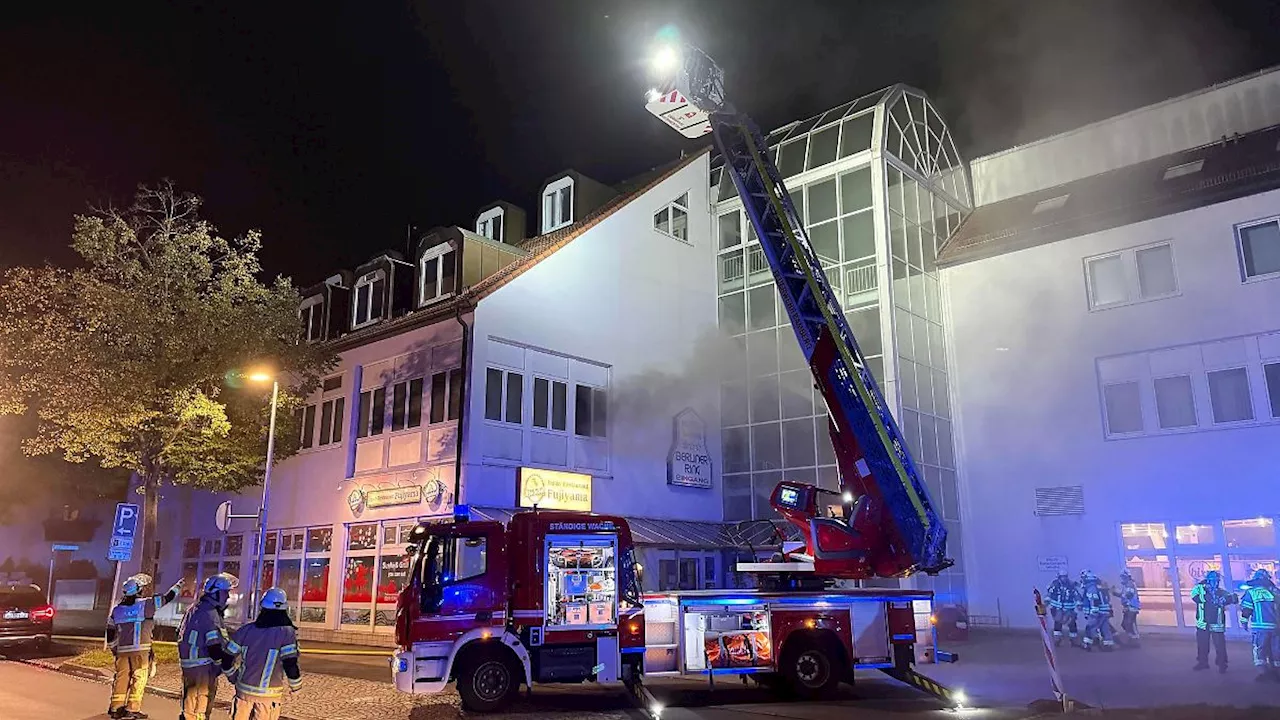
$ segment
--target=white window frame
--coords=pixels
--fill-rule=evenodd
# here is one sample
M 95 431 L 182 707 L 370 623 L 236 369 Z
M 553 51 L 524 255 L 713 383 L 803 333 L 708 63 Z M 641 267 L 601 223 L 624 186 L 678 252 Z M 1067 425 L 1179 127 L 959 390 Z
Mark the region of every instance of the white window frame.
M 1088 309 L 1092 312 L 1101 311 L 1180 296 L 1182 292 L 1175 247 L 1172 238 L 1095 255 L 1083 258 L 1082 263 Z M 1142 298 L 1137 261 L 1137 253 L 1162 246 L 1169 246 L 1174 284 L 1174 291 Z M 1095 291 L 1091 269 L 1092 263 L 1108 259 L 1119 256 L 1121 262 L 1126 298 L 1122 300 L 1099 305 L 1095 300 Z
M 1280 271 L 1248 276 L 1243 249 L 1243 238 L 1242 231 L 1251 228 L 1269 224 L 1276 224 L 1280 228 L 1280 216 L 1272 216 L 1235 225 L 1233 232 L 1236 248 L 1236 252 L 1240 275 L 1242 283 L 1259 282 L 1269 280 L 1280 279 Z
M 373 288 L 379 280 L 385 282 L 386 274 L 384 270 L 380 268 L 361 276 L 353 286 L 352 295 L 352 329 L 358 329 L 371 325 L 383 319 L 379 316 L 374 316 L 372 309 L 373 305 Z M 369 307 L 369 317 L 363 322 L 358 321 L 357 315 L 359 292 L 363 286 L 370 286 Z M 386 297 L 383 301 L 383 310 L 385 314 Z
M 309 344 L 325 340 L 324 325 L 324 316 L 323 311 L 324 299 L 323 295 L 316 295 L 304 300 L 299 306 L 299 321 L 306 312 L 307 326 L 302 339 Z M 319 337 L 311 337 L 318 324 Z M 319 312 L 313 309 L 319 306 Z
M 483 417 L 487 423 L 498 423 L 510 426 L 524 427 L 531 424 L 531 412 L 526 412 L 526 404 L 531 400 L 531 394 L 526 386 L 529 384 L 529 376 L 522 370 L 514 370 L 499 366 L 488 366 L 485 372 L 485 403 Z M 500 419 L 494 419 L 488 416 L 489 371 L 501 372 L 501 391 L 499 411 Z M 519 419 L 511 420 L 508 412 L 509 398 L 508 389 L 510 385 L 508 378 L 512 375 L 518 376 L 521 394 L 519 406 Z
M 609 426 L 610 414 L 609 410 L 610 400 L 609 388 L 578 381 L 571 383 L 570 403 L 573 409 L 570 413 L 570 430 L 573 435 L 581 438 L 606 439 L 610 437 Z M 589 422 L 590 426 L 585 434 L 578 432 L 577 396 L 579 388 L 585 388 L 590 390 L 591 397 Z M 597 425 L 596 418 L 601 397 L 603 397 L 603 403 L 605 414 L 602 427 Z
M 476 233 L 487 238 L 502 243 L 505 226 L 505 212 L 503 207 L 497 206 L 482 213 L 477 217 L 476 226 Z M 498 220 L 495 227 L 494 219 Z
M 430 299 L 425 296 L 426 284 L 426 271 L 425 267 L 428 261 L 435 259 L 439 260 L 436 264 L 436 285 L 437 289 L 441 288 L 444 263 L 443 258 L 454 250 L 453 246 L 448 243 L 444 243 L 425 251 L 419 260 L 418 270 L 419 284 L 419 307 L 424 307 L 455 295 L 457 289 L 458 275 L 458 270 L 455 266 L 454 279 L 454 289 L 446 293 L 439 293 Z
M 692 244 L 688 237 L 691 221 L 691 216 L 689 210 L 689 190 L 685 190 L 682 194 L 658 208 L 653 215 L 653 230 L 660 234 L 687 244 Z M 682 238 L 672 232 L 674 213 L 677 208 L 685 213 L 685 233 L 686 237 Z M 664 211 L 666 215 L 666 229 L 660 228 L 658 218 Z M 682 204 L 678 201 L 682 199 L 686 201 Z
M 564 379 L 541 375 L 533 375 L 531 380 L 530 399 L 530 425 L 538 431 L 565 435 L 569 434 L 570 402 L 570 382 Z M 538 380 L 547 382 L 547 426 L 537 424 L 536 411 Z M 555 387 L 558 383 L 565 388 L 565 404 L 563 417 L 561 419 L 561 427 L 556 427 L 557 418 L 554 409 Z
M 547 185 L 542 194 L 542 230 L 544 234 L 572 224 L 575 212 L 574 181 L 571 176 L 567 176 Z M 568 217 L 560 217 L 560 192 L 568 192 L 569 208 Z M 547 213 L 549 197 L 551 201 L 551 213 Z

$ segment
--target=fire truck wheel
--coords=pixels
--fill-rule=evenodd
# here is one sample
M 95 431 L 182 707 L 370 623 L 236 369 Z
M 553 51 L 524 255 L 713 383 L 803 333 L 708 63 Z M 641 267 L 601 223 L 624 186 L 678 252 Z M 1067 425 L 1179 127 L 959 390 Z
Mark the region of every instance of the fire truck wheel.
M 457 686 L 463 708 L 473 712 L 493 712 L 505 706 L 519 691 L 519 675 L 509 651 L 502 647 L 492 648 L 478 648 L 466 654 L 462 667 L 457 674 Z
M 797 696 L 803 699 L 816 699 L 830 696 L 836 689 L 840 681 L 835 660 L 838 654 L 829 642 L 825 642 L 820 638 L 808 638 L 786 652 L 780 668 L 787 681 L 788 689 Z

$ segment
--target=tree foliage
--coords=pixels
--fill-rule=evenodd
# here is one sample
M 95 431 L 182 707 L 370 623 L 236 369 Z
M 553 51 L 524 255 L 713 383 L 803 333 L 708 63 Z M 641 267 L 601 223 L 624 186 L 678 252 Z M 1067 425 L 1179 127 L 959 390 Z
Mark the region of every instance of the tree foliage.
M 164 481 L 219 490 L 234 490 L 259 482 L 263 465 L 270 388 L 248 386 L 241 380 L 244 369 L 265 363 L 274 368 L 282 383 L 276 459 L 282 459 L 298 449 L 291 410 L 314 389 L 334 358 L 324 350 L 298 341 L 298 295 L 287 279 L 260 282 L 260 235 L 255 231 L 227 239 L 199 216 L 201 200 L 165 184 L 140 188 L 131 207 L 101 209 L 75 218 L 72 246 L 85 262 L 77 269 L 17 267 L 6 272 L 0 285 L 0 414 L 32 413 L 39 421 L 22 448 L 30 455 L 61 454 L 66 460 L 137 472 L 152 489 Z

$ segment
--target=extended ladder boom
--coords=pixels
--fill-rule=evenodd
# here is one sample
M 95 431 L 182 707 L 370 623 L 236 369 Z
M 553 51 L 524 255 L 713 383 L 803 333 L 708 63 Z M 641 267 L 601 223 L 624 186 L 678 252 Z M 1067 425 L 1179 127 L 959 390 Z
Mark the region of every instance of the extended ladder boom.
M 947 532 L 936 512 L 897 426 L 847 324 L 840 303 L 829 286 L 779 172 L 769 156 L 765 140 L 749 118 L 735 111 L 724 100 L 722 72 L 705 54 L 688 47 L 674 88 L 665 94 L 651 94 L 649 110 L 690 138 L 711 132 L 766 257 L 799 344 L 828 407 L 831 434 L 845 496 L 847 523 L 814 517 L 816 488 L 786 481 L 774 493 L 773 504 L 792 522 L 801 526 L 819 570 L 838 577 L 900 576 L 922 571 L 934 574 L 953 563 L 945 557 Z M 670 101 L 684 107 L 664 115 L 661 101 Z

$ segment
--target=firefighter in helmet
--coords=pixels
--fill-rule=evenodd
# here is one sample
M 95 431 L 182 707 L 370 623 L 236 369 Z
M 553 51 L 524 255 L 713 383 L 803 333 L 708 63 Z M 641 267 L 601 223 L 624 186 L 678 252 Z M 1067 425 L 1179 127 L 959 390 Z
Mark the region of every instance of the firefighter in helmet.
M 1120 575 L 1120 582 L 1119 591 L 1123 615 L 1121 626 L 1131 644 L 1137 645 L 1140 637 L 1137 628 L 1137 618 L 1141 608 L 1141 601 L 1135 581 L 1130 571 L 1126 568 Z
M 1277 623 L 1280 618 L 1280 593 L 1266 568 L 1257 568 L 1243 594 L 1240 606 L 1240 615 L 1242 622 L 1251 632 L 1254 665 L 1259 669 L 1259 681 L 1280 681 L 1280 637 L 1277 633 Z
M 1111 626 L 1112 608 L 1110 594 L 1105 585 L 1101 583 L 1097 575 L 1087 569 L 1081 572 L 1080 606 L 1086 625 L 1083 641 L 1084 649 L 1089 651 L 1100 638 L 1103 651 L 1112 651 L 1115 643 Z
M 147 574 L 137 574 L 125 580 L 122 586 L 123 598 L 110 612 L 106 628 L 106 641 L 115 658 L 113 682 L 108 714 L 113 718 L 137 720 L 148 717 L 141 710 L 141 704 L 154 661 L 152 649 L 152 636 L 156 611 L 174 599 L 180 590 L 182 582 L 175 583 L 166 593 L 143 598 L 141 594 L 143 588 L 153 581 Z
M 219 673 L 232 668 L 239 647 L 230 639 L 224 627 L 223 615 L 229 601 L 231 591 L 238 586 L 238 580 L 233 574 L 221 573 L 205 579 L 200 599 L 185 613 L 178 632 L 178 646 L 182 677 L 182 720 L 209 720 L 214 706 Z
M 238 666 L 227 674 L 237 688 L 232 710 L 232 720 L 279 720 L 284 692 L 297 692 L 301 686 L 301 675 L 298 663 L 299 650 L 295 628 L 287 612 L 288 600 L 284 590 L 273 587 L 264 593 L 257 618 L 251 623 L 243 625 L 233 633 L 232 640 L 240 650 L 240 660 Z
M 1238 602 L 1238 598 L 1234 594 L 1228 593 L 1221 588 L 1221 574 L 1216 570 L 1209 570 L 1201 581 L 1192 588 L 1191 597 L 1196 606 L 1197 662 L 1193 669 L 1198 670 L 1209 669 L 1208 658 L 1211 643 L 1215 652 L 1215 660 L 1221 674 L 1227 672 L 1228 660 L 1225 636 L 1227 607 Z
M 1070 643 L 1074 646 L 1078 643 L 1077 608 L 1079 597 L 1079 592 L 1076 584 L 1072 582 L 1066 569 L 1062 569 L 1048 588 L 1049 605 L 1054 624 L 1053 631 L 1055 646 L 1060 644 L 1062 639 L 1064 626 L 1068 629 Z

